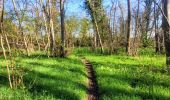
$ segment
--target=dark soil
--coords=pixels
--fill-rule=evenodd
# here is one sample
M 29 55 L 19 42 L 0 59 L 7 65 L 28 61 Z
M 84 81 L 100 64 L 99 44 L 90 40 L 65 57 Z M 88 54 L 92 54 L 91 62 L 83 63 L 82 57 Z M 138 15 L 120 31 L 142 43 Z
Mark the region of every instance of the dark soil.
M 88 89 L 87 87 L 88 91 L 88 100 L 99 100 L 98 86 L 96 78 L 95 72 L 92 65 L 89 61 L 84 58 L 83 59 L 83 63 L 85 64 L 87 71 L 88 76 L 87 74 L 88 78 Z

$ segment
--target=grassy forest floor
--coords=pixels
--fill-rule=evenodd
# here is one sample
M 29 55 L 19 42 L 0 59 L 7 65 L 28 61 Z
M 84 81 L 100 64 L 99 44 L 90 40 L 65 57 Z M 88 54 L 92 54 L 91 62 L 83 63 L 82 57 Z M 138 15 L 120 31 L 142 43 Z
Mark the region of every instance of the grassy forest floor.
M 18 89 L 10 90 L 8 84 L 8 79 L 6 78 L 5 63 L 3 57 L 0 58 L 0 67 L 1 65 L 0 72 L 0 99 L 11 100 L 23 100 L 23 98 L 27 98 L 27 100 L 33 100 L 31 99 L 38 100 L 54 100 L 58 99 L 67 100 L 83 100 L 87 99 L 86 87 L 88 82 L 87 73 L 85 67 L 81 61 L 78 56 L 83 56 L 90 61 L 93 65 L 94 69 L 96 73 L 99 89 L 100 98 L 104 100 L 139 100 L 143 99 L 170 100 L 170 76 L 165 69 L 165 55 L 158 55 L 154 53 L 154 50 L 150 49 L 144 49 L 140 51 L 140 55 L 136 57 L 129 57 L 122 53 L 115 55 L 102 55 L 95 53 L 90 52 L 87 48 L 80 48 L 75 50 L 73 54 L 66 58 L 49 58 L 41 54 L 33 55 L 29 57 L 24 56 L 20 56 L 16 58 L 17 66 L 21 67 L 25 70 L 24 75 L 24 81 L 25 87 Z
M 86 57 L 87 59 L 91 61 L 96 72 L 97 79 L 99 86 L 99 91 L 100 95 L 103 100 L 144 100 L 148 99 L 165 100 L 170 100 L 170 75 L 166 72 L 165 67 L 165 56 L 161 55 L 156 55 L 154 54 L 154 50 L 145 49 L 145 50 L 140 51 L 140 56 L 136 57 L 130 57 L 123 55 L 125 54 L 113 55 L 103 55 L 92 53 L 87 50 L 83 50 L 79 49 L 77 53 L 82 55 Z
M 73 55 L 72 55 L 67 58 L 48 58 L 47 56 L 41 55 L 34 55 L 29 57 L 23 56 L 17 57 L 16 59 L 18 66 L 22 67 L 25 71 L 24 78 L 25 89 L 18 89 L 12 90 L 8 88 L 8 79 L 4 77 L 6 73 L 4 72 L 6 72 L 1 66 L 0 73 L 0 80 L 1 78 L 0 85 L 0 99 L 7 100 L 23 100 L 23 98 L 27 98 L 27 100 L 54 100 L 58 99 L 75 100 L 80 100 L 80 99 L 84 100 L 86 97 L 86 82 L 87 84 L 86 72 L 85 68 L 79 59 Z M 0 65 L 4 63 L 2 58 L 2 56 L 0 60 L 1 64 Z

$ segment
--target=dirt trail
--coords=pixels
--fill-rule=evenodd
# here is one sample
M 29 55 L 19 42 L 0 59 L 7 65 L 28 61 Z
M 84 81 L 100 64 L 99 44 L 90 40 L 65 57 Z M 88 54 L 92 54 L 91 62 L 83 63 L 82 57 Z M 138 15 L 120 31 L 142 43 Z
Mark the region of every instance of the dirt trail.
M 86 67 L 88 76 L 88 89 L 87 87 L 88 91 L 88 100 L 99 100 L 98 86 L 95 73 L 92 65 L 89 61 L 84 58 L 82 58 L 82 60 Z

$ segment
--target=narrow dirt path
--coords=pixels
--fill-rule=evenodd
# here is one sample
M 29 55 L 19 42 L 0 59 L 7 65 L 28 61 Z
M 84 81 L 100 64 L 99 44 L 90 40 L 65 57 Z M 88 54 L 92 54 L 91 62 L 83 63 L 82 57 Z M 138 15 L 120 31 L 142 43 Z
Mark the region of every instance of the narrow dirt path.
M 83 63 L 85 64 L 87 70 L 88 80 L 88 88 L 87 86 L 88 92 L 88 100 L 99 100 L 98 86 L 95 73 L 92 65 L 89 61 L 84 58 L 81 58 Z

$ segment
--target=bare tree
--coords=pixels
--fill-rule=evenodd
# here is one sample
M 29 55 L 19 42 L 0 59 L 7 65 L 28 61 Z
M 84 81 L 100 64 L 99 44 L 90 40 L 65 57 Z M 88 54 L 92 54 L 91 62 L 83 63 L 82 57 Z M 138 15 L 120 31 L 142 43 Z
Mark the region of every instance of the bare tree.
M 27 38 L 24 34 L 24 31 L 22 25 L 23 22 L 21 18 L 20 17 L 19 11 L 17 9 L 16 1 L 14 0 L 12 0 L 12 2 L 14 10 L 15 13 L 18 21 L 19 27 L 19 33 L 21 33 L 22 34 L 25 47 L 25 49 L 27 53 L 28 57 L 30 54 L 30 52 L 28 46 Z
M 45 53 L 47 50 L 47 55 L 49 56 L 48 52 L 49 50 L 48 49 L 50 45 L 50 37 L 49 33 L 50 35 L 49 30 L 47 23 L 46 11 L 45 6 L 46 5 L 44 5 L 42 0 L 40 0 L 40 5 L 43 10 L 42 14 L 44 22 L 45 28 L 45 32 L 47 36 L 47 43 L 45 47 Z
M 24 35 L 23 31 L 21 17 L 20 19 L 19 14 L 17 8 L 16 1 L 14 0 L 12 0 L 14 10 L 18 21 L 20 31 L 22 34 L 23 35 Z
M 54 25 L 53 22 L 54 24 L 52 17 L 52 2 L 53 1 L 49 0 L 46 2 L 46 7 L 43 3 L 42 0 L 40 0 L 41 5 L 43 9 L 43 15 L 46 29 L 46 33 L 48 37 L 47 49 L 50 43 L 50 48 L 51 56 L 54 56 L 55 58 L 56 54 L 56 41 L 54 29 Z M 50 38 L 50 42 L 49 40 Z

